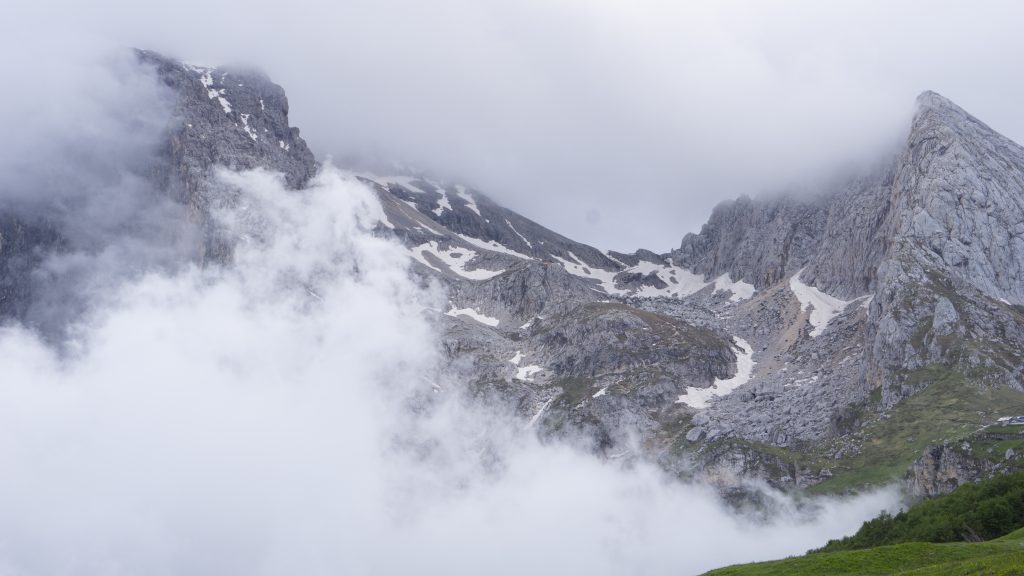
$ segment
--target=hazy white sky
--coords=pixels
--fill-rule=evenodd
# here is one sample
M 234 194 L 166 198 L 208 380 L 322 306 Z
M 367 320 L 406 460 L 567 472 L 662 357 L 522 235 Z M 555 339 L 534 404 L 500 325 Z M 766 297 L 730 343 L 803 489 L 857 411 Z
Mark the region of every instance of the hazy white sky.
M 149 47 L 206 63 L 247 61 L 265 68 L 289 92 L 293 119 L 319 156 L 374 153 L 468 180 L 505 204 L 565 234 L 604 248 L 666 250 L 676 245 L 684 233 L 698 228 L 716 202 L 739 195 L 780 188 L 793 180 L 820 175 L 836 162 L 864 158 L 903 136 L 917 94 L 926 88 L 941 92 L 1013 139 L 1024 140 L 1024 117 L 1017 111 L 1024 93 L 1017 33 L 1024 11 L 1020 2 L 875 2 L 759 1 L 689 2 L 646 0 L 481 0 L 201 1 L 146 3 L 112 0 L 35 4 L 20 0 L 2 24 L 4 51 L 55 53 L 128 45 Z

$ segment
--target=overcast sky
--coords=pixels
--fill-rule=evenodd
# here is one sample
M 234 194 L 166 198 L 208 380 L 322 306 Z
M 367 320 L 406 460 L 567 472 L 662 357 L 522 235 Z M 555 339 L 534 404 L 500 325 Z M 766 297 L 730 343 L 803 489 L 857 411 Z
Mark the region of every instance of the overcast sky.
M 181 1 L 154 3 L 120 0 L 34 3 L 18 0 L 1 25 L 4 60 L 38 54 L 44 70 L 47 56 L 88 53 L 116 46 L 150 47 L 201 63 L 247 62 L 261 66 L 289 92 L 292 119 L 320 157 L 368 154 L 399 160 L 474 184 L 502 203 L 569 236 L 604 248 L 668 250 L 704 221 L 714 203 L 746 193 L 753 194 L 826 173 L 836 162 L 868 158 L 904 135 L 916 94 L 925 89 L 939 91 L 1011 138 L 1024 141 L 1024 91 L 1018 33 L 1024 10 L 1020 2 L 684 2 L 644 0 L 482 0 Z M 16 79 L 29 91 L 41 81 L 31 74 Z

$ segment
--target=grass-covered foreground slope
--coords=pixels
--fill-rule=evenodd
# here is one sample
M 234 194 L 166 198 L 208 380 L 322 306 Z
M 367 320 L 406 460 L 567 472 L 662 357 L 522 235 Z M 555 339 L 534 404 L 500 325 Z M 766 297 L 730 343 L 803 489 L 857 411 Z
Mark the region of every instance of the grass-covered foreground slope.
M 860 549 L 907 542 L 931 542 L 984 541 L 1002 536 L 1024 526 L 1024 471 L 975 484 L 963 485 L 948 495 L 924 501 L 908 510 L 894 515 L 884 514 L 864 524 L 857 533 L 844 539 L 831 541 L 817 552 L 831 552 Z
M 1002 575 L 1024 575 L 1024 473 L 1018 473 L 971 485 L 962 486 L 951 494 L 923 502 L 894 516 L 884 514 L 868 522 L 853 536 L 828 543 L 824 548 L 801 557 L 722 568 L 708 573 L 715 576 L 792 575 Z
M 733 566 L 708 572 L 706 576 L 788 576 L 855 575 L 862 576 L 885 575 L 913 575 L 917 576 L 946 575 L 962 575 L 1013 576 L 1024 575 L 1024 528 L 996 540 L 978 543 L 904 543 L 860 550 L 808 554 L 804 556 L 776 561 Z

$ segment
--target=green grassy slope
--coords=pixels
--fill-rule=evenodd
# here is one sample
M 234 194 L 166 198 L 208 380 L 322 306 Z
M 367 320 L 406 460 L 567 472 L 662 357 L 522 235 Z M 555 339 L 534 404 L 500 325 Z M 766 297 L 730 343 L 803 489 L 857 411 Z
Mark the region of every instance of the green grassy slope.
M 733 566 L 708 572 L 706 576 L 794 576 L 847 575 L 868 576 L 911 575 L 918 576 L 949 575 L 1024 576 L 1024 528 L 996 540 L 979 543 L 906 543 L 852 551 L 809 554 L 805 556 L 776 561 Z
M 928 575 L 949 574 L 1024 575 L 1024 472 L 994 478 L 974 485 L 962 486 L 950 494 L 925 501 L 894 516 L 884 514 L 868 522 L 853 536 L 830 542 L 823 548 L 803 556 L 776 561 L 734 566 L 707 573 L 711 575 L 797 575 L 808 574 L 849 575 L 902 574 Z M 980 539 L 991 539 L 984 542 L 966 542 Z
M 947 542 L 988 540 L 1002 536 L 1024 525 L 1024 471 L 999 477 L 976 484 L 963 485 L 948 495 L 924 501 L 908 510 L 892 516 L 885 514 L 863 524 L 856 534 L 840 540 L 833 540 L 817 552 L 831 552 L 860 549 L 906 542 Z

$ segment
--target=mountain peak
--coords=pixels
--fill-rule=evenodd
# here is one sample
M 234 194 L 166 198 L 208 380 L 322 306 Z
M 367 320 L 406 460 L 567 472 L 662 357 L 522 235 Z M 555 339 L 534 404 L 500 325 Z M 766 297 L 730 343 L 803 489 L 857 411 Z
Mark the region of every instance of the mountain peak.
M 937 130 L 944 131 L 951 131 L 955 134 L 989 137 L 995 136 L 1001 138 L 996 132 L 952 101 L 938 93 L 929 90 L 921 93 L 916 99 L 917 107 L 912 126 L 911 134 L 921 136 L 933 133 Z
M 916 100 L 920 108 L 927 108 L 963 110 L 950 100 L 938 93 L 930 90 L 925 90 L 918 95 Z

